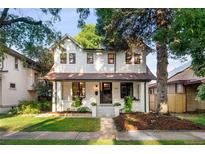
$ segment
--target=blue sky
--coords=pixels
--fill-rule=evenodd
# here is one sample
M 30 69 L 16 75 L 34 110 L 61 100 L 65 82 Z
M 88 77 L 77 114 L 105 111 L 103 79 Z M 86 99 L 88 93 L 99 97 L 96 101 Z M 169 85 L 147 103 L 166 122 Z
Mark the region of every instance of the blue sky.
M 71 9 L 63 9 L 60 14 L 61 18 L 61 21 L 54 24 L 55 29 L 63 34 L 67 34 L 66 33 L 72 36 L 73 36 L 77 35 L 80 31 L 81 30 L 77 27 L 78 15 L 76 12 L 76 9 Z M 147 64 L 151 71 L 155 74 L 156 74 L 156 54 L 154 53 L 150 53 L 147 57 Z M 38 19 L 39 18 L 43 18 L 45 19 L 48 17 L 44 16 L 42 17 L 42 14 L 40 14 L 34 9 L 25 9 L 22 11 L 18 13 L 22 14 L 24 16 L 30 15 Z M 183 63 L 179 60 L 170 59 L 169 57 L 169 60 L 168 71 L 170 71 L 179 66 L 183 65 L 185 63 Z M 86 22 L 89 23 L 95 24 L 96 22 L 97 17 L 95 15 L 94 10 L 92 10 L 90 15 Z

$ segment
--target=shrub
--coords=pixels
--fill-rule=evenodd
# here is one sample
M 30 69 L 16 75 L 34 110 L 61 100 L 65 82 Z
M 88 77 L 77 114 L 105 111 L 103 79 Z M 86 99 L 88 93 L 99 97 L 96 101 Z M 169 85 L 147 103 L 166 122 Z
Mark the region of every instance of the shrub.
M 19 113 L 22 114 L 35 114 L 40 113 L 41 109 L 40 111 L 40 104 L 38 102 L 34 101 L 21 101 L 19 105 Z
M 97 103 L 93 102 L 92 101 L 91 106 L 97 106 Z
M 117 103 L 119 102 L 115 103 L 114 102 L 114 106 L 121 106 L 121 103 Z
M 51 111 L 52 107 L 52 102 L 50 101 L 44 100 L 42 100 L 38 102 L 40 106 L 41 111 Z
M 12 106 L 12 107 L 9 112 L 11 114 L 18 114 L 18 107 L 16 106 Z
M 133 98 L 131 96 L 127 96 L 126 98 L 125 96 L 125 112 L 129 112 L 127 113 L 132 112 L 132 110 Z
M 74 97 L 73 99 L 72 106 L 75 107 L 80 107 L 81 105 L 81 101 L 80 97 Z
M 90 112 L 90 109 L 87 107 L 79 107 L 77 110 L 78 112 L 83 113 Z
M 205 99 L 205 84 L 202 84 L 197 88 L 198 92 L 196 98 L 196 100 L 200 101 L 204 101 Z

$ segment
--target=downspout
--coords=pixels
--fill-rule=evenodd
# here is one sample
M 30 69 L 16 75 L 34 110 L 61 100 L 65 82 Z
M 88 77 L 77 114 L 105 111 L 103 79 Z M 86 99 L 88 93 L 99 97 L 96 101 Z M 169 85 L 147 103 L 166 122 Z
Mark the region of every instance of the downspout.
M 115 56 L 114 61 L 114 73 L 116 73 L 116 52 L 115 50 L 115 54 L 114 58 Z
M 146 105 L 147 102 L 146 97 L 146 92 L 147 94 L 146 89 L 146 82 L 144 82 L 144 112 L 147 112 L 146 109 L 147 106 Z

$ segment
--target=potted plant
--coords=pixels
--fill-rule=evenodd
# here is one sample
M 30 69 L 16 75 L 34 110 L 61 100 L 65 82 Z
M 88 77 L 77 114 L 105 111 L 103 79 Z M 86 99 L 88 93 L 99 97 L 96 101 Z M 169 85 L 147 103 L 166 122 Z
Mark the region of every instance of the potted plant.
M 92 117 L 96 117 L 97 104 L 98 103 L 93 102 L 91 103 L 92 109 Z
M 118 116 L 120 114 L 121 104 L 122 103 L 117 102 L 115 103 L 114 103 L 113 107 L 114 105 L 114 110 L 115 116 Z

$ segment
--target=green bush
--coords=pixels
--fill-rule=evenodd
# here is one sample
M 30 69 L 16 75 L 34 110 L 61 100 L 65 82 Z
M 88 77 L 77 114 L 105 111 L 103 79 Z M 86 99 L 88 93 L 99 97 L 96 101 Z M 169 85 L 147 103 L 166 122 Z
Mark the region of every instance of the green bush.
M 41 110 L 39 102 L 33 101 L 21 101 L 19 105 L 19 113 L 22 114 L 36 114 L 41 112 Z
M 129 112 L 127 113 L 132 112 L 132 110 L 133 98 L 131 96 L 127 96 L 126 98 L 125 96 L 125 112 Z
M 16 106 L 12 106 L 12 107 L 9 112 L 11 114 L 18 114 L 18 107 Z
M 81 101 L 80 97 L 74 97 L 73 99 L 72 106 L 75 107 L 80 107 L 81 105 Z
M 42 101 L 38 101 L 38 102 L 40 106 L 41 111 L 51 111 L 52 107 L 52 102 L 50 101 L 44 100 L 40 100 Z
M 121 106 L 121 103 L 117 103 L 119 102 L 115 103 L 114 102 L 114 106 Z
M 205 99 L 205 84 L 202 84 L 197 88 L 198 92 L 196 98 L 196 100 L 200 101 L 204 101 Z
M 77 110 L 78 112 L 83 113 L 90 112 L 90 109 L 87 107 L 79 107 Z
M 97 103 L 93 102 L 92 101 L 91 106 L 97 106 Z

